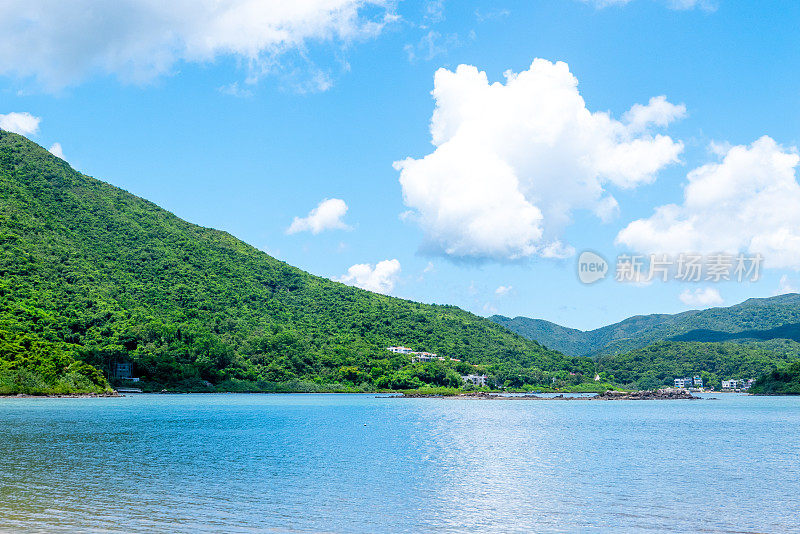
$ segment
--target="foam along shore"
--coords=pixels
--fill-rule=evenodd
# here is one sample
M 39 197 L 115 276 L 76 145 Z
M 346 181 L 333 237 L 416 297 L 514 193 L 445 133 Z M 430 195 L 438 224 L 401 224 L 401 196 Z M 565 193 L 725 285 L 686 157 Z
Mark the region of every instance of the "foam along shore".
M 670 389 L 636 391 L 632 392 L 618 391 L 609 391 L 591 396 L 571 394 L 561 394 L 554 396 L 543 396 L 534 394 L 514 395 L 484 392 L 466 392 L 454 395 L 446 395 L 417 393 L 409 392 L 391 398 L 430 398 L 453 399 L 482 400 L 539 400 L 550 401 L 554 400 L 575 401 L 635 400 L 696 400 L 702 398 L 691 394 L 688 390 L 668 388 Z

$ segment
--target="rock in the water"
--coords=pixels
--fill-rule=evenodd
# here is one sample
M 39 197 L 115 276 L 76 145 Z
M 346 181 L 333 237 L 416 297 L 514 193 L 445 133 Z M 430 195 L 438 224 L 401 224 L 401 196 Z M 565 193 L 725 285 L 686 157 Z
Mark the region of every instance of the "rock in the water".
M 683 399 L 697 399 L 701 398 L 693 395 L 688 391 L 684 389 L 667 388 L 658 390 L 648 390 L 632 392 L 607 391 L 592 398 L 596 400 L 660 400 Z

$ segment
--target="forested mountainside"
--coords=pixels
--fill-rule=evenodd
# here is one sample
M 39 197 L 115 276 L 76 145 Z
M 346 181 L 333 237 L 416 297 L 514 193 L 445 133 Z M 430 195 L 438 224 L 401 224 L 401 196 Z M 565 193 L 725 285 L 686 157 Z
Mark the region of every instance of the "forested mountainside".
M 606 380 L 634 389 L 652 389 L 673 385 L 674 378 L 701 375 L 705 386 L 720 389 L 722 380 L 756 378 L 776 368 L 786 368 L 800 360 L 800 343 L 787 340 L 773 340 L 766 342 L 727 343 L 711 342 L 686 342 L 664 341 L 625 353 L 599 356 L 597 360 L 597 369 Z
M 76 172 L 65 162 L 24 137 L 0 129 L 0 392 L 102 391 L 109 387 L 104 377 L 119 363 L 131 363 L 134 375 L 155 386 L 182 389 L 288 389 L 406 388 L 424 385 L 460 385 L 459 373 L 488 372 L 500 382 L 513 385 L 575 383 L 594 375 L 591 360 L 565 356 L 511 332 L 495 323 L 452 306 L 423 304 L 373 293 L 312 275 L 280 261 L 226 233 L 188 223 L 153 204 L 116 187 Z M 398 344 L 463 360 L 411 365 L 408 356 L 390 354 L 385 347 Z
M 665 340 L 694 341 L 730 341 L 740 339 L 794 339 L 798 337 L 796 325 L 800 322 L 800 294 L 787 294 L 768 298 L 750 299 L 733 306 L 689 311 L 673 315 L 659 314 L 632 317 L 617 323 L 589 331 L 584 331 L 568 328 L 546 321 L 522 317 L 510 318 L 496 315 L 490 319 L 529 339 L 535 339 L 546 347 L 574 356 L 589 356 L 619 354 Z
M 755 394 L 778 395 L 800 395 L 800 362 L 796 362 L 784 369 L 774 369 L 760 377 L 751 387 L 750 392 Z

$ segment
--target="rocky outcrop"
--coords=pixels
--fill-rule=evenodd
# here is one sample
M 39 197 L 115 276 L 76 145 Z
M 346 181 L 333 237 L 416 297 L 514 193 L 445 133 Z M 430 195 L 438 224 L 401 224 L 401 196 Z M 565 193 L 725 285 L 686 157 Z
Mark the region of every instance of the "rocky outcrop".
M 700 397 L 695 396 L 685 389 L 675 389 L 670 388 L 658 390 L 648 390 L 631 392 L 613 391 L 608 391 L 591 398 L 593 400 L 666 400 L 689 399 L 699 399 Z

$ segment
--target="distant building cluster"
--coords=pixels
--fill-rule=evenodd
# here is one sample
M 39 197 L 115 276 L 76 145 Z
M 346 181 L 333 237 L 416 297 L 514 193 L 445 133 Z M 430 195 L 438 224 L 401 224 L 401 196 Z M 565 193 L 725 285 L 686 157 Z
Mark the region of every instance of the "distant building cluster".
M 406 354 L 411 356 L 412 363 L 421 362 L 428 362 L 436 360 L 439 361 L 447 361 L 460 362 L 460 360 L 458 359 L 441 356 L 437 356 L 437 354 L 428 352 L 419 352 L 415 351 L 411 348 L 403 346 L 386 347 L 390 352 L 398 354 Z
M 703 381 L 701 376 L 693 376 L 695 377 L 674 378 L 674 387 L 680 389 L 688 389 L 692 388 L 703 389 Z
M 746 379 L 748 380 L 740 379 L 732 379 L 730 380 L 724 380 L 721 382 L 723 390 L 727 390 L 736 391 L 736 390 L 745 391 L 749 390 L 753 383 L 754 383 L 754 379 Z
M 721 389 L 727 391 L 745 391 L 749 390 L 755 379 L 730 379 L 730 380 L 721 380 Z M 674 378 L 674 387 L 681 389 L 702 389 L 704 386 L 702 377 L 698 376 L 692 377 Z

